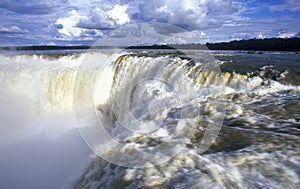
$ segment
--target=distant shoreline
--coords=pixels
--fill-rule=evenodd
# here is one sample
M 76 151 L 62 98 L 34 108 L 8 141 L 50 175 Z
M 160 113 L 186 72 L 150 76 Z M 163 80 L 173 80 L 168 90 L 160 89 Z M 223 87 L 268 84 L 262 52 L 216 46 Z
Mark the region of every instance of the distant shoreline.
M 195 44 L 176 44 L 162 45 L 140 46 L 132 46 L 128 47 L 124 46 L 82 46 L 78 45 L 74 46 L 50 46 L 45 45 L 39 46 L 24 46 L 4 47 L 0 47 L 0 50 L 9 51 L 26 51 L 33 50 L 31 51 L 38 50 L 42 51 L 45 50 L 73 50 L 96 49 L 111 49 L 115 48 L 130 49 L 150 49 L 173 50 L 177 49 L 194 50 L 235 50 L 258 51 L 300 51 L 300 38 L 293 38 L 283 39 L 279 38 L 261 39 L 257 39 L 253 38 L 255 39 L 226 42 L 217 43 Z

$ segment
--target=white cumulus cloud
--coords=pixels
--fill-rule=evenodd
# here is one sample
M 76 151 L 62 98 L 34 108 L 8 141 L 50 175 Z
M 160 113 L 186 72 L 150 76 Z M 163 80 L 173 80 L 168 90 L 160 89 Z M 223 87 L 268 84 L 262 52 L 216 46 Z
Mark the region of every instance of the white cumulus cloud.
M 74 9 L 73 11 L 69 12 L 69 16 L 67 17 L 57 19 L 55 26 L 60 26 L 56 28 L 58 28 L 58 32 L 66 36 L 71 36 L 73 37 L 80 36 L 81 30 L 81 29 L 76 27 L 77 22 L 80 20 L 80 17 Z
M 276 37 L 283 38 L 288 38 L 295 37 L 297 33 L 295 32 L 290 32 L 282 31 L 284 32 L 279 32 L 278 36 Z
M 116 5 L 115 5 L 113 9 L 108 11 L 107 13 L 109 17 L 115 20 L 115 21 L 118 25 L 122 25 L 127 23 L 130 22 L 130 19 L 127 13 L 126 13 L 128 6 L 129 5 L 124 5 L 122 6 L 118 4 Z
M 159 1 L 155 0 L 141 1 L 136 0 L 128 2 L 128 13 L 131 19 L 140 22 L 159 22 L 171 24 L 181 27 L 188 30 L 193 30 L 214 27 L 220 27 L 224 21 L 228 19 L 228 16 L 238 11 L 237 10 L 230 1 L 220 0 L 203 0 L 199 1 L 195 0 L 187 0 L 183 1 L 179 0 L 161 0 Z
M 104 10 L 100 7 L 94 7 L 87 16 L 84 17 L 80 19 L 76 26 L 80 28 L 93 29 L 105 30 L 109 29 L 113 29 L 121 25 L 128 23 L 130 19 L 126 12 L 127 8 L 127 5 L 123 5 L 115 4 L 113 8 L 107 11 Z
M 81 19 L 84 19 L 84 17 L 79 15 L 77 11 L 73 10 L 69 12 L 69 16 L 67 17 L 57 19 L 56 23 L 52 25 L 52 27 L 55 31 L 55 28 L 59 34 L 62 34 L 59 37 L 63 39 L 74 39 L 79 38 L 82 40 L 87 40 L 87 39 L 91 40 L 95 39 L 92 37 L 96 37 L 103 36 L 103 34 L 101 31 L 93 29 L 86 28 L 82 28 L 78 27 L 77 26 Z
M 103 30 L 108 29 L 112 29 L 116 27 L 116 21 L 107 14 L 107 12 L 106 12 L 99 7 L 95 7 L 97 8 L 92 9 L 88 15 L 80 19 L 76 26 L 80 28 L 93 29 L 101 29 Z

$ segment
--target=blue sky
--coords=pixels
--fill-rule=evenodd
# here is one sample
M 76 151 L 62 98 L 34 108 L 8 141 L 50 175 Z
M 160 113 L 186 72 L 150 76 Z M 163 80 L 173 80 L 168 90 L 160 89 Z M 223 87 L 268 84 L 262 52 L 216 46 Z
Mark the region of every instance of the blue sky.
M 263 1 L 253 0 L 242 0 L 238 1 L 224 0 L 143 0 L 48 0 L 43 1 L 39 0 L 0 0 L 0 46 L 21 45 L 91 45 L 97 40 L 109 35 L 114 31 L 128 26 L 132 24 L 143 23 L 163 23 L 182 28 L 182 32 L 163 31 L 173 36 L 171 43 L 195 43 L 216 42 L 245 39 L 254 38 L 279 37 L 286 38 L 300 36 L 300 0 L 267 0 Z M 137 35 L 134 31 L 129 32 L 125 32 L 119 37 L 124 39 L 123 43 L 130 42 L 132 36 Z

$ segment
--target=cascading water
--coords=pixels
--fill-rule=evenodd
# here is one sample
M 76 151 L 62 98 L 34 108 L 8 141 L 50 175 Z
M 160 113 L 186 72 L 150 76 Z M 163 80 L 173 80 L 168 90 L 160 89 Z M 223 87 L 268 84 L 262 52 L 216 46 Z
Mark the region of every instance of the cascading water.
M 75 188 L 185 188 L 210 188 L 223 187 L 232 188 L 265 187 L 277 188 L 286 187 L 295 187 L 299 182 L 297 169 L 291 165 L 299 164 L 299 159 L 295 158 L 298 152 L 290 148 L 299 148 L 299 140 L 292 135 L 286 136 L 268 129 L 268 118 L 263 115 L 257 115 L 252 105 L 264 99 L 265 95 L 272 96 L 283 91 L 299 94 L 299 87 L 293 86 L 287 86 L 258 74 L 252 73 L 245 75 L 233 73 L 223 73 L 218 70 L 200 62 L 195 62 L 184 58 L 164 56 L 124 55 L 116 60 L 113 67 L 113 77 L 109 97 L 106 102 L 97 106 L 98 116 L 107 120 L 101 124 L 105 129 L 100 131 L 107 133 L 106 139 L 97 143 L 91 134 L 83 129 L 82 134 L 88 144 L 96 145 L 90 147 L 103 159 L 95 158 L 81 178 L 74 184 Z M 228 112 L 225 117 L 223 128 L 219 134 L 217 126 L 223 121 L 225 105 Z M 286 147 L 278 146 L 278 142 L 286 139 Z M 293 125 L 295 120 L 285 120 Z M 280 177 L 276 171 L 283 173 Z M 218 137 L 214 136 L 217 132 Z
M 241 74 L 230 71 L 222 71 L 208 61 L 163 55 L 148 55 L 144 53 L 132 53 L 122 54 L 110 59 L 110 54 L 84 53 L 80 54 L 56 56 L 50 55 L 1 55 L 0 73 L 1 83 L 1 147 L 0 168 L 0 188 L 45 188 L 45 182 L 49 188 L 73 187 L 78 188 L 255 188 L 296 188 L 299 184 L 299 119 L 299 84 L 297 78 L 298 70 L 280 70 L 275 66 L 259 67 L 255 70 L 245 71 Z M 83 142 L 81 136 L 86 143 L 98 156 L 88 158 L 91 152 Z M 73 107 L 81 135 L 78 134 L 75 121 L 72 117 Z M 223 62 L 221 69 L 226 70 L 227 65 Z M 99 63 L 108 64 L 99 67 Z M 11 181 L 13 177 L 17 182 Z

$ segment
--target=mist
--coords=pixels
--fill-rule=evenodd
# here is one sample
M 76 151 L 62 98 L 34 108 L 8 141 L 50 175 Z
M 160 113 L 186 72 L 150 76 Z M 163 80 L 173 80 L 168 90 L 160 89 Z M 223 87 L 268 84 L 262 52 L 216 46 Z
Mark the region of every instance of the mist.
M 51 189 L 56 188 L 71 188 L 73 180 L 80 176 L 89 162 L 91 151 L 84 142 L 79 133 L 76 126 L 76 121 L 71 111 L 63 113 L 45 113 L 37 115 L 33 115 L 29 110 L 27 105 L 31 103 L 19 97 L 6 95 L 2 94 L 0 102 L 0 124 L 1 122 L 0 132 L 0 188 L 13 189 L 34 189 L 47 188 Z

